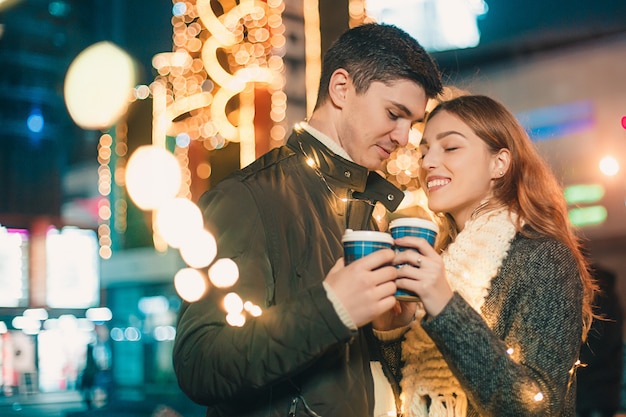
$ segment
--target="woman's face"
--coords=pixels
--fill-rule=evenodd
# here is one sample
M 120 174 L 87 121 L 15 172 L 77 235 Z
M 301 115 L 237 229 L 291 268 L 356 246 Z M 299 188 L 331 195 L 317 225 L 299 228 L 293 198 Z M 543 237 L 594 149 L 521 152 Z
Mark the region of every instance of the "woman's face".
M 465 223 L 479 204 L 491 194 L 492 179 L 499 176 L 497 156 L 489 152 L 487 145 L 458 117 L 445 111 L 441 111 L 427 121 L 419 149 L 422 155 L 420 170 L 420 178 L 428 199 L 428 206 L 432 211 L 440 213 L 449 213 L 455 220 L 459 228 L 463 229 Z

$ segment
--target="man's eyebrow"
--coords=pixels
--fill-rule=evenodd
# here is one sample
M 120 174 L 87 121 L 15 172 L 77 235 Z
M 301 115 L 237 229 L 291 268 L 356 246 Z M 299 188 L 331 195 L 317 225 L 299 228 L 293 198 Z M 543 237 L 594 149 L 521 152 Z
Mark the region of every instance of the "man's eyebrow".
M 396 107 L 407 116 L 410 118 L 413 117 L 413 113 L 404 105 L 400 103 L 393 101 L 392 100 L 392 104 Z M 425 117 L 421 117 L 423 118 L 416 119 L 412 121 L 412 124 L 424 122 Z

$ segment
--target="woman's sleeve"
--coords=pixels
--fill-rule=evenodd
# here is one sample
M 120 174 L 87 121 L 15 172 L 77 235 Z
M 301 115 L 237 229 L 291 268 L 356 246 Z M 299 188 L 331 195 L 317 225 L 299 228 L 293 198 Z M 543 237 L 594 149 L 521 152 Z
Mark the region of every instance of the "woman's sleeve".
M 537 416 L 545 417 L 561 415 L 561 410 L 567 407 L 568 394 L 580 348 L 582 329 L 582 285 L 574 259 L 568 248 L 554 241 L 545 240 L 527 256 L 515 258 L 501 274 L 510 287 L 502 291 L 506 299 L 498 299 L 498 293 L 494 298 L 502 316 L 494 318 L 500 336 L 490 329 L 484 319 L 457 293 L 443 311 L 437 316 L 423 322 L 422 326 L 438 347 L 450 368 L 465 390 L 473 406 L 484 416 Z M 488 310 L 491 305 L 485 304 L 482 310 Z

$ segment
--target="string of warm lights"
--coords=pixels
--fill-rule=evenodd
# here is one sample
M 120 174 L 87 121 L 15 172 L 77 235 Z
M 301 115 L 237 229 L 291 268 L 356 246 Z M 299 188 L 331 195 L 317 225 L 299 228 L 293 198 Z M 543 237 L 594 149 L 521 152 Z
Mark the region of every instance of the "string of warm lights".
M 254 159 L 254 130 L 247 124 L 254 114 L 254 98 L 252 86 L 263 83 L 271 95 L 272 119 L 275 125 L 270 133 L 275 146 L 284 142 L 286 129 L 280 127 L 285 120 L 284 71 L 285 37 L 281 14 L 284 9 L 283 0 L 246 0 L 239 3 L 222 2 L 223 14 L 217 15 L 208 0 L 174 2 L 172 23 L 174 52 L 155 55 L 153 65 L 159 74 L 156 80 L 163 87 L 152 93 L 164 95 L 167 134 L 173 137 L 183 133 L 193 140 L 202 140 L 206 149 L 218 149 L 225 146 L 225 141 L 245 142 L 240 164 L 246 165 Z M 237 102 L 233 109 L 228 105 Z
M 319 4 L 319 0 L 303 0 L 304 33 L 305 41 L 305 82 L 306 104 L 306 114 L 310 115 L 316 103 L 318 86 L 321 73 L 321 38 L 320 27 Z
M 103 196 L 98 203 L 98 210 L 99 224 L 98 228 L 99 250 L 99 255 L 104 259 L 109 259 L 112 254 L 111 219 L 112 213 L 111 202 L 109 198 L 112 189 L 113 177 L 110 165 L 112 151 L 113 137 L 108 133 L 104 133 L 99 138 L 97 159 L 99 164 L 98 173 L 98 188 L 99 194 Z
M 240 142 L 240 164 L 244 166 L 256 159 L 255 116 L 255 97 L 260 88 L 270 96 L 270 117 L 272 124 L 269 133 L 270 147 L 284 144 L 287 98 L 284 89 L 285 28 L 282 22 L 283 0 L 243 0 L 239 2 L 199 0 L 179 1 L 173 0 L 173 51 L 154 56 L 153 65 L 158 74 L 148 90 L 143 86 L 135 89 L 137 99 L 153 97 L 153 145 L 139 147 L 129 159 L 126 168 L 126 187 L 130 196 L 139 208 L 152 211 L 155 249 L 166 250 L 168 246 L 179 250 L 186 267 L 178 271 L 174 279 L 175 288 L 182 298 L 193 303 L 209 291 L 209 283 L 216 288 L 227 288 L 237 281 L 239 272 L 236 264 L 230 259 L 215 259 L 217 251 L 215 239 L 204 227 L 200 209 L 191 200 L 191 176 L 188 151 L 192 141 L 201 141 L 205 149 L 216 150 L 235 142 Z M 234 326 L 244 325 L 246 315 L 260 315 L 260 308 L 230 292 L 224 299 L 227 321 Z M 209 163 L 200 163 L 196 175 L 206 179 L 212 171 Z

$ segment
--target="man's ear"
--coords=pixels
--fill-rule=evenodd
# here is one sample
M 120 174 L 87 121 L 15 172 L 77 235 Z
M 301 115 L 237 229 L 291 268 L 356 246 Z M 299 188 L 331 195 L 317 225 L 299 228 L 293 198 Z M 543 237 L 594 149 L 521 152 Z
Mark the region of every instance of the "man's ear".
M 492 179 L 496 179 L 505 176 L 510 166 L 511 158 L 511 154 L 509 149 L 503 148 L 498 151 L 493 160 L 492 174 Z
M 351 80 L 348 72 L 344 68 L 340 68 L 335 70 L 331 76 L 329 82 L 329 97 L 331 101 L 335 106 L 339 108 L 343 108 L 346 102 L 348 89 L 350 88 L 351 84 Z

